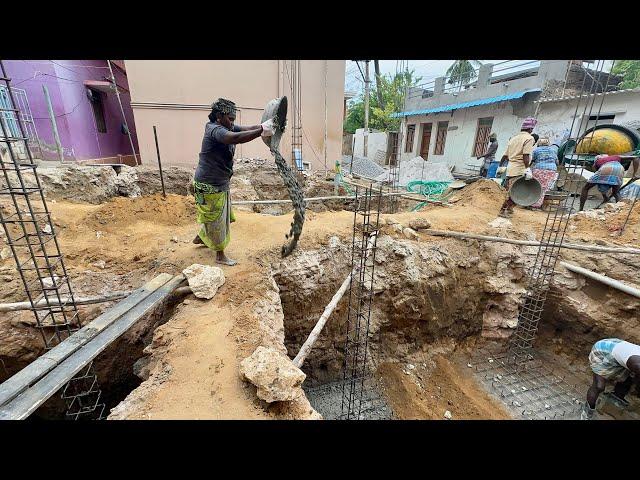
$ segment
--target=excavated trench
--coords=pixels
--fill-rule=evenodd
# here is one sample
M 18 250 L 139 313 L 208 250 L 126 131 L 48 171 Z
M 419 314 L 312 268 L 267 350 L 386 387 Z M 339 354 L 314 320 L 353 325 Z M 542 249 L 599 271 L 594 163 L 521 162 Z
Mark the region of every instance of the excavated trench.
M 93 362 L 101 391 L 101 400 L 105 405 L 104 416 L 108 415 L 109 411 L 125 399 L 128 394 L 140 385 L 145 374 L 145 367 L 148 359 L 143 350 L 150 344 L 155 330 L 166 322 L 172 317 L 178 298 L 171 296 L 142 318 L 130 329 L 102 352 Z M 65 418 L 66 405 L 61 397 L 61 392 L 57 392 L 35 411 L 28 419 L 32 421 Z M 3 363 L 4 369 L 2 381 L 25 367 L 29 363 L 4 356 Z M 95 310 L 90 316 L 84 317 L 91 319 L 95 317 L 97 312 L 109 308 L 105 305 L 101 310 Z
M 498 401 L 489 399 L 481 386 L 465 376 L 466 361 L 459 363 L 481 343 L 509 338 L 517 323 L 518 307 L 526 285 L 526 272 L 535 255 L 535 248 L 485 243 L 442 240 L 430 243 L 415 242 L 383 235 L 379 238 L 373 286 L 374 292 L 368 343 L 368 367 L 374 379 L 365 388 L 375 398 L 382 398 L 382 409 L 373 409 L 370 418 L 441 418 L 445 408 L 451 410 L 457 418 L 508 418 Z M 559 364 L 568 365 L 587 383 L 589 379 L 587 356 L 593 342 L 608 336 L 621 336 L 632 341 L 640 333 L 637 322 L 640 303 L 612 289 L 607 289 L 578 277 L 557 273 L 556 283 L 548 298 L 537 346 L 557 359 Z M 293 358 L 349 271 L 351 263 L 350 244 L 332 236 L 327 246 L 313 251 L 300 251 L 274 267 L 272 274 L 279 288 L 284 315 L 285 341 L 289 356 Z M 312 405 L 326 418 L 338 418 L 341 406 L 345 335 L 349 296 L 348 291 L 339 303 L 302 367 L 307 377 L 303 386 Z
M 483 334 L 495 337 L 505 337 L 515 324 L 519 295 L 523 289 L 523 261 L 513 252 L 504 252 L 488 247 L 465 248 L 455 242 L 417 243 L 384 235 L 379 239 L 373 286 L 374 296 L 370 322 L 368 346 L 369 370 L 373 375 L 368 389 L 377 390 L 372 397 L 381 397 L 393 411 L 393 385 L 393 371 L 406 371 L 406 367 L 429 378 L 438 367 L 436 355 L 445 355 L 455 350 L 457 343 Z M 290 358 L 294 357 L 341 283 L 349 273 L 351 262 L 350 245 L 333 236 L 327 246 L 315 251 L 301 251 L 275 267 L 273 276 L 279 288 L 284 315 L 285 342 Z M 343 372 L 344 348 L 349 296 L 348 292 L 341 300 L 302 368 L 307 376 L 304 386 L 310 401 L 326 418 L 334 418 L 339 413 L 342 390 L 339 385 Z M 376 410 L 373 418 L 389 418 Z M 332 402 L 325 399 L 329 389 L 334 397 Z

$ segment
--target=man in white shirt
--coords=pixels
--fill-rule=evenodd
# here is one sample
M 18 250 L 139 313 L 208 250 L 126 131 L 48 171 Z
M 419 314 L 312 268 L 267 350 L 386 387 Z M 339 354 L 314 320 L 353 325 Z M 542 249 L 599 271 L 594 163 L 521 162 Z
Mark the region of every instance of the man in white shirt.
M 583 407 L 581 419 L 586 420 L 594 418 L 596 402 L 599 396 L 605 389 L 607 382 L 615 382 L 613 393 L 609 397 L 615 404 L 622 408 L 629 406 L 625 397 L 630 390 L 634 380 L 640 379 L 640 346 L 617 338 L 602 339 L 595 343 L 589 356 L 589 363 L 594 374 L 593 383 L 587 393 L 587 400 Z

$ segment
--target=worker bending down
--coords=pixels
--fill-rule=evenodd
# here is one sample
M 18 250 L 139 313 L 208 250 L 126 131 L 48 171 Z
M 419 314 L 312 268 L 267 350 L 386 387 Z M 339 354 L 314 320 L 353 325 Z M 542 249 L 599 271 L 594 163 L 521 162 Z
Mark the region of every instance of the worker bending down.
M 624 398 L 629 392 L 634 380 L 640 379 L 640 346 L 617 338 L 611 338 L 598 341 L 593 346 L 589 356 L 590 366 L 594 374 L 593 383 L 587 393 L 587 400 L 583 407 L 581 419 L 588 420 L 593 418 L 598 397 L 605 389 L 607 383 L 615 383 L 613 393 L 609 395 L 610 400 L 620 408 L 626 408 L 629 404 Z

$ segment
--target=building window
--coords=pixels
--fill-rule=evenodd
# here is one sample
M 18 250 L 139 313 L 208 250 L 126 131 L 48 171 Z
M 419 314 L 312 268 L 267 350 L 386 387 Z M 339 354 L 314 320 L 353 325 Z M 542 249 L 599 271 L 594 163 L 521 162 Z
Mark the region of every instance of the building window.
M 477 128 L 472 155 L 472 156 L 476 157 L 484 154 L 491 130 L 493 121 L 493 117 L 488 117 L 484 118 L 479 118 Z
M 442 122 L 438 122 L 436 140 L 436 142 L 433 154 L 436 155 L 444 155 L 444 150 L 447 133 L 448 125 L 448 121 L 444 121 Z
M 106 133 L 107 131 L 104 113 L 104 108 L 102 94 L 101 92 L 90 89 L 88 89 L 87 94 L 93 110 L 94 117 L 96 124 L 97 131 L 101 133 Z
M 408 125 L 407 128 L 407 136 L 405 146 L 405 153 L 411 152 L 413 151 L 413 147 L 415 130 L 415 124 L 413 125 Z

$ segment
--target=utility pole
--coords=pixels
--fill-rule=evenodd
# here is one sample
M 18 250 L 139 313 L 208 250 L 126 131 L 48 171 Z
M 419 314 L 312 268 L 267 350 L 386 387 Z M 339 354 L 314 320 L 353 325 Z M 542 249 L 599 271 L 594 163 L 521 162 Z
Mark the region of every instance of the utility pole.
M 365 60 L 365 95 L 364 104 L 365 114 L 364 137 L 364 156 L 368 158 L 367 146 L 368 148 L 369 115 L 369 103 L 370 87 L 369 68 L 369 64 L 370 60 Z
M 60 139 L 56 121 L 50 97 L 48 89 L 45 83 L 42 86 L 50 118 L 52 125 L 53 134 L 60 162 L 64 162 L 64 157 L 63 150 Z

